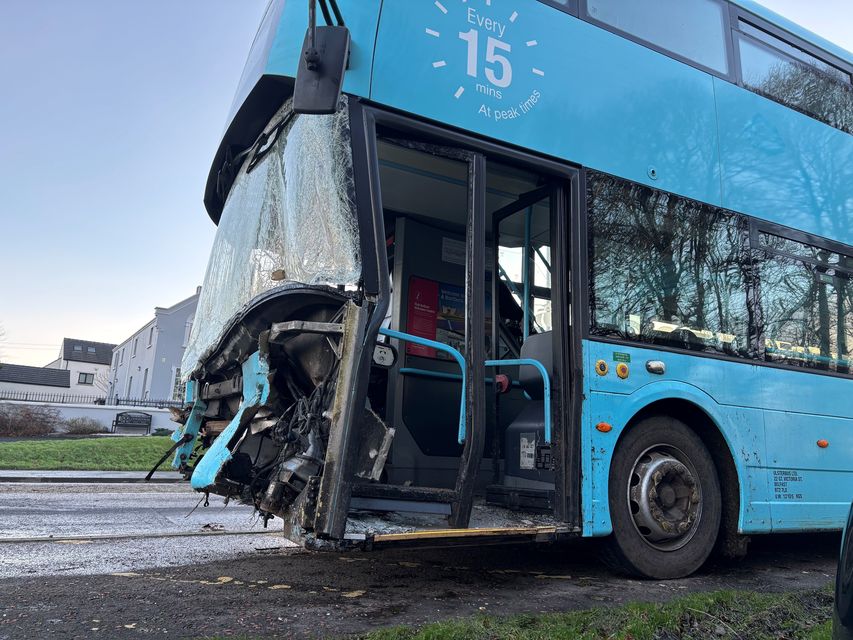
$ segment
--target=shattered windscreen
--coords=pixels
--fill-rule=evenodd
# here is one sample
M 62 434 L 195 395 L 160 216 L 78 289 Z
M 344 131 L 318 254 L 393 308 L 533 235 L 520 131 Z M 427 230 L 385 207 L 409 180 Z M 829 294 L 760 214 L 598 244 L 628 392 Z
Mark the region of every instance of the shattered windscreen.
M 344 285 L 357 283 L 362 272 L 354 199 L 353 173 L 348 110 L 345 102 L 334 115 L 295 115 L 289 100 L 270 122 L 265 131 L 273 141 L 266 148 L 249 153 L 234 183 L 223 210 L 214 242 L 190 338 L 181 364 L 185 379 L 194 371 L 207 350 L 217 343 L 231 318 L 258 295 L 289 282 Z

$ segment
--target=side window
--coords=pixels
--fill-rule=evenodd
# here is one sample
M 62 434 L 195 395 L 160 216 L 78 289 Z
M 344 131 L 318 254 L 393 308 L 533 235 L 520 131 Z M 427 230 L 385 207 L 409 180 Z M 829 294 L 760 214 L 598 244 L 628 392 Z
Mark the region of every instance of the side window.
M 766 360 L 797 366 L 846 373 L 850 372 L 851 345 L 853 345 L 853 288 L 850 283 L 853 272 L 853 260 L 828 251 L 768 234 L 759 234 L 759 240 L 761 305 L 763 314 L 761 325 Z
M 828 63 L 787 42 L 776 37 L 744 20 L 739 20 L 737 40 L 741 64 L 741 75 L 744 87 L 848 133 L 853 133 L 853 86 L 850 73 Z
M 593 336 L 607 336 L 693 350 L 752 357 L 747 300 L 747 275 L 750 270 L 747 247 L 748 236 L 744 219 L 709 206 L 590 171 L 587 178 L 590 237 L 590 331 Z
M 726 5 L 716 0 L 585 0 L 585 17 L 641 40 L 724 75 L 729 73 L 727 50 L 728 33 L 726 15 Z

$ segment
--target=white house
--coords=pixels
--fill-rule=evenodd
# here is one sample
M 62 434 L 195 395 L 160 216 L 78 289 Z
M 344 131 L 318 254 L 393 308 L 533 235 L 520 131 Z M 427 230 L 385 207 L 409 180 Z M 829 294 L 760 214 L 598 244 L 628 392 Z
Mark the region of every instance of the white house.
M 182 400 L 181 372 L 180 365 L 191 330 L 201 288 L 197 287 L 196 294 L 169 307 L 156 307 L 154 317 L 123 342 L 114 348 L 109 375 L 110 384 L 109 397 L 160 400 Z
M 114 344 L 75 339 L 64 338 L 60 351 L 59 357 L 44 368 L 66 370 L 70 372 L 70 393 L 91 396 L 106 396 L 109 386 L 109 372 Z

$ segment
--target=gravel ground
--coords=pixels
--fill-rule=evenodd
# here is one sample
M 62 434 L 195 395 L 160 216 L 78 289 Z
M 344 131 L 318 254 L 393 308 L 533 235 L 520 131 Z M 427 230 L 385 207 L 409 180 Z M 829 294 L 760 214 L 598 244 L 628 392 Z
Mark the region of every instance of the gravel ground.
M 595 544 L 587 540 L 552 546 L 478 547 L 346 554 L 310 553 L 289 546 L 275 535 L 249 535 L 9 544 L 0 545 L 0 640 L 39 637 L 78 638 L 101 637 L 196 637 L 234 635 L 310 638 L 360 632 L 396 624 L 418 624 L 483 612 L 502 614 L 561 611 L 619 604 L 631 601 L 665 601 L 686 593 L 724 589 L 782 592 L 820 588 L 833 579 L 839 536 L 810 534 L 755 539 L 748 560 L 732 564 L 713 564 L 692 578 L 666 582 L 637 581 L 614 576 L 595 560 Z M 47 485 L 31 485 L 23 496 L 0 486 L 0 530 L 5 537 L 27 531 L 43 534 L 56 519 L 84 531 L 127 531 L 141 523 L 162 535 L 179 521 L 188 507 L 186 488 L 124 486 L 78 493 L 79 485 L 66 493 L 68 511 Z M 230 505 L 225 511 L 208 509 L 203 517 L 193 514 L 193 528 L 216 522 L 231 527 L 251 522 L 246 509 Z M 85 527 L 74 514 L 86 511 L 87 504 L 100 515 L 88 514 Z M 19 525 L 9 526 L 7 512 L 10 505 Z

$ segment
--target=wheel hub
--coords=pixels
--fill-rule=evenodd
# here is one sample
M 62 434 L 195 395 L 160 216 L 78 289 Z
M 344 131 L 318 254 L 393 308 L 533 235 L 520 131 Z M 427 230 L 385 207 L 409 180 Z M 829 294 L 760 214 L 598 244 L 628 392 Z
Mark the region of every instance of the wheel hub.
M 659 549 L 674 550 L 684 545 L 694 534 L 701 510 L 701 491 L 693 470 L 670 452 L 660 448 L 653 448 L 639 457 L 633 468 L 628 489 L 628 499 L 635 526 L 646 542 Z

